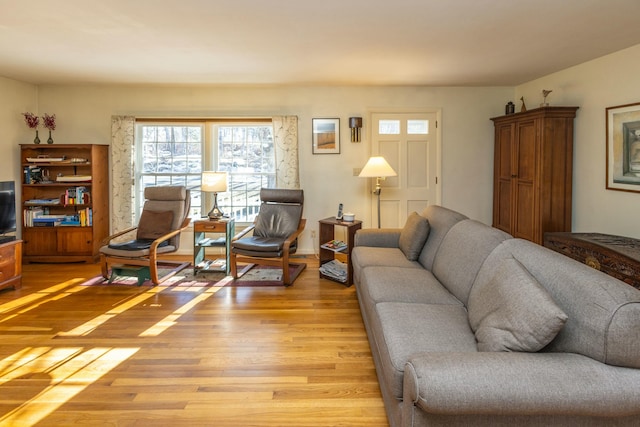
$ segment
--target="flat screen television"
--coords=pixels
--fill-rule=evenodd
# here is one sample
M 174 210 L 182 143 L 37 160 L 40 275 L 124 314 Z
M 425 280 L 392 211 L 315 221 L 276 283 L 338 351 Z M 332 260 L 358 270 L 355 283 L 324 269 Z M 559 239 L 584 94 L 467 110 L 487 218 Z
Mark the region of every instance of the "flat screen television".
M 16 206 L 15 185 L 15 181 L 0 181 L 0 243 L 7 241 L 14 240 L 16 236 L 7 236 L 7 233 L 16 232 L 17 227 L 16 220 Z

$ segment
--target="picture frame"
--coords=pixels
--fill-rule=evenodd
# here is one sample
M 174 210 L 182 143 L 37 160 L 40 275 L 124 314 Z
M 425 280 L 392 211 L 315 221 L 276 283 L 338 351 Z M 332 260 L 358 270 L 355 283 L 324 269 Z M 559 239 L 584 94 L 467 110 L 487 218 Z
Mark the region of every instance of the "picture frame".
M 606 173 L 607 177 L 606 188 L 612 190 L 634 192 L 640 192 L 640 103 L 634 103 L 606 108 Z
M 312 154 L 340 154 L 340 118 L 314 118 L 312 121 Z

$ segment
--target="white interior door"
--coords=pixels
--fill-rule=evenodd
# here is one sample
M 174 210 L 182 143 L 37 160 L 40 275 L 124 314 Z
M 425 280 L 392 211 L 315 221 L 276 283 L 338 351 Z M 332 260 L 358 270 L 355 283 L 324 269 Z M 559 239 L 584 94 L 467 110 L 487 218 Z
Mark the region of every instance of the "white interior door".
M 437 126 L 437 115 L 434 111 L 426 113 L 372 113 L 372 155 L 383 156 L 399 176 L 386 178 L 382 183 L 380 198 L 381 227 L 402 227 L 408 215 L 414 211 L 420 213 L 427 205 L 440 203 L 440 184 L 438 177 L 440 172 L 439 147 L 439 132 Z M 377 226 L 377 202 L 372 203 L 372 227 Z

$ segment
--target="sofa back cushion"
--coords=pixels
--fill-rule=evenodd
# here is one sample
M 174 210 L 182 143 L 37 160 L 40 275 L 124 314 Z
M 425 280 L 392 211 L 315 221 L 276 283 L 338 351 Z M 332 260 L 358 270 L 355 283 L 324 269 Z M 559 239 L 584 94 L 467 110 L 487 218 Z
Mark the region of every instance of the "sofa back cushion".
M 416 212 L 412 212 L 408 217 L 404 226 L 400 233 L 398 246 L 408 260 L 413 261 L 417 260 L 422 250 L 430 232 L 430 226 L 428 220 Z
M 455 296 L 467 306 L 469 292 L 476 278 L 477 273 L 487 257 L 500 243 L 512 237 L 508 234 L 474 220 L 467 219 L 454 224 L 441 242 L 434 259 L 432 272 L 441 283 Z
M 419 263 L 426 269 L 431 271 L 433 266 L 433 261 L 440 245 L 445 236 L 453 225 L 467 218 L 465 215 L 438 205 L 430 205 L 422 211 L 421 216 L 427 218 L 430 228 L 428 238 L 422 249 L 418 259 Z
M 611 365 L 640 368 L 640 291 L 612 277 L 551 250 L 522 239 L 511 239 L 504 242 L 489 256 L 478 274 L 474 287 L 490 281 L 504 259 L 514 258 L 524 266 L 527 270 L 547 291 L 555 302 L 569 318 L 556 337 L 543 351 L 577 353 Z
M 470 325 L 476 335 L 479 351 L 510 351 L 533 352 L 539 351 L 549 343 L 563 327 L 568 316 L 558 307 L 548 293 L 526 269 L 514 258 L 504 259 L 491 280 L 473 286 L 469 295 L 468 312 Z

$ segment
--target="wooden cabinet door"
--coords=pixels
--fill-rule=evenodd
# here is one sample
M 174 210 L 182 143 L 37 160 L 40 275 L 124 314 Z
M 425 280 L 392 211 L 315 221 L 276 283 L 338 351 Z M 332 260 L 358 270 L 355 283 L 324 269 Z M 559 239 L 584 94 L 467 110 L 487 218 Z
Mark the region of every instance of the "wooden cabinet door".
M 514 143 L 515 126 L 511 123 L 496 126 L 494 161 L 494 191 L 497 193 L 494 195 L 493 226 L 508 233 L 511 233 L 512 221 L 512 184 L 513 176 L 512 165 L 513 161 L 512 157 L 512 147 Z
M 536 169 L 537 165 L 536 144 L 536 120 L 521 121 L 517 125 L 516 137 L 514 146 L 513 159 L 514 168 L 513 173 L 513 191 L 512 195 L 513 211 L 513 225 L 511 233 L 514 237 L 535 241 L 537 212 L 536 205 Z
M 90 227 L 57 227 L 57 251 L 59 254 L 72 255 L 90 255 L 92 252 L 92 231 Z
M 56 227 L 24 227 L 22 231 L 24 255 L 27 256 L 40 256 L 54 254 L 56 253 Z

